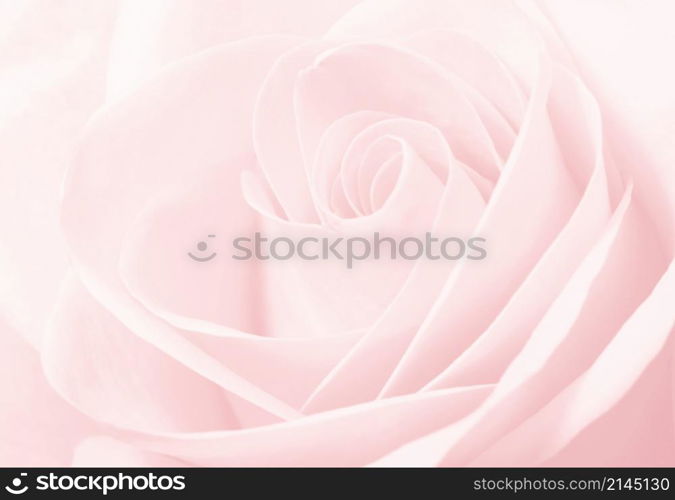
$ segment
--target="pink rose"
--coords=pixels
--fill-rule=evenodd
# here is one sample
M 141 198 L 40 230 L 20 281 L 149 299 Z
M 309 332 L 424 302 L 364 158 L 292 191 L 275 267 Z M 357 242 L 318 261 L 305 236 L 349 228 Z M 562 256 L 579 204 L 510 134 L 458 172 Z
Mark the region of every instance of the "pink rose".
M 31 398 L 10 391 L 6 401 L 25 409 L 54 408 L 67 431 L 56 441 L 52 426 L 12 413 L 1 429 L 44 436 L 30 463 L 87 465 L 350 466 L 372 465 L 461 466 L 675 466 L 672 393 L 675 202 L 673 129 L 675 72 L 664 63 L 673 35 L 665 22 L 673 5 L 604 2 L 402 1 L 330 2 L 319 10 L 315 2 L 296 1 L 281 17 L 274 2 L 211 2 L 199 5 L 184 1 L 164 2 L 162 16 L 135 3 L 73 3 L 64 15 L 46 5 L 13 14 L 22 22 L 0 63 L 29 112 L 17 109 L 0 131 L 8 146 L 11 198 L 1 221 L 11 239 L 0 259 L 10 284 L 2 294 L 6 331 L 20 331 L 38 351 L 44 373 L 37 377 L 36 353 L 13 333 L 6 352 L 21 352 L 19 367 L 37 390 Z M 297 240 L 392 234 L 403 237 L 433 234 L 484 238 L 487 253 L 483 259 L 363 259 L 349 266 L 331 259 L 231 259 L 233 240 L 256 233 Z M 27 463 L 26 443 L 0 452 L 7 464 Z M 62 14 L 69 29 L 38 37 L 45 24 Z M 20 70 L 25 59 L 43 76 L 38 80 Z

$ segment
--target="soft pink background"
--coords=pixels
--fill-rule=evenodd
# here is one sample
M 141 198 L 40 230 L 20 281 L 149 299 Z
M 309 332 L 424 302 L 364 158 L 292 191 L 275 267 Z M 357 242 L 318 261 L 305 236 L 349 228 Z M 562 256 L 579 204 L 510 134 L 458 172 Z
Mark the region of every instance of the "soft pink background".
M 123 0 L 0 1 L 0 465 L 440 466 L 675 466 L 674 346 L 675 294 L 675 72 L 672 63 L 674 5 L 671 1 L 549 0 L 500 1 L 414 0 L 346 1 Z M 258 231 L 295 237 L 373 234 L 477 234 L 487 239 L 488 257 L 480 262 L 369 262 L 350 270 L 335 262 L 243 262 L 228 258 L 230 239 Z M 198 264 L 185 255 L 210 233 L 219 258 Z

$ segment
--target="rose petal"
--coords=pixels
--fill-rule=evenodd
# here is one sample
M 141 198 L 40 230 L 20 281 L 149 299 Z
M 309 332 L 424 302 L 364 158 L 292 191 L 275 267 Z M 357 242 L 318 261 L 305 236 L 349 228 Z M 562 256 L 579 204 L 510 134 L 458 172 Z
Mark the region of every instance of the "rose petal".
M 617 165 L 624 175 L 635 180 L 635 196 L 644 206 L 660 234 L 663 246 L 671 253 L 675 247 L 675 180 L 672 166 L 675 161 L 675 150 L 672 139 L 674 127 L 675 96 L 671 89 L 675 86 L 675 72 L 672 65 L 662 63 L 670 58 L 670 49 L 675 41 L 670 21 L 674 15 L 672 2 L 652 2 L 647 9 L 643 2 L 629 0 L 617 4 L 600 2 L 554 2 L 546 0 L 539 2 L 521 2 L 523 9 L 549 38 L 561 43 L 572 53 L 579 72 L 602 106 L 606 127 L 606 135 Z M 603 36 L 597 36 L 598 23 L 602 24 Z
M 305 405 L 304 410 L 313 412 L 372 399 L 377 395 L 411 340 L 415 332 L 454 266 L 456 261 L 440 262 L 422 259 L 417 262 L 404 285 L 375 324 L 367 333 L 319 385 Z M 450 165 L 446 187 L 432 229 L 433 234 L 440 237 L 450 234 L 470 234 L 479 220 L 485 204 L 478 190 L 458 163 Z
M 287 402 L 299 406 L 319 381 L 361 335 L 357 332 L 341 331 L 330 337 L 328 328 L 307 329 L 307 312 L 303 307 L 302 314 L 294 318 L 284 300 L 280 290 L 283 284 L 274 282 L 277 277 L 264 260 L 234 260 L 233 238 L 254 236 L 248 231 L 257 226 L 251 218 L 256 215 L 247 207 L 237 186 L 221 174 L 227 169 L 222 169 L 214 176 L 151 204 L 127 234 L 127 242 L 120 258 L 120 274 L 131 294 L 151 312 L 179 329 L 203 333 L 208 336 L 190 335 L 191 340 L 238 374 Z M 224 199 L 228 204 L 226 212 L 240 215 L 235 219 L 223 217 Z M 198 257 L 215 257 L 207 262 L 194 261 L 187 252 Z M 199 250 L 196 245 L 198 238 L 208 242 L 207 249 Z M 316 333 L 322 339 L 311 339 Z M 214 238 L 207 237 L 212 231 Z
M 324 37 L 331 41 L 352 41 L 366 38 L 390 41 L 399 41 L 417 33 L 438 30 L 449 30 L 469 34 L 507 64 L 510 70 L 514 71 L 522 84 L 529 88 L 536 80 L 537 59 L 543 45 L 539 35 L 526 16 L 513 3 L 496 0 L 475 0 L 469 3 L 462 0 L 421 0 L 414 2 L 403 0 L 368 0 L 353 8 L 336 23 Z
M 272 37 L 242 41 L 203 53 L 171 68 L 125 100 L 102 111 L 90 124 L 76 151 L 64 188 L 63 225 L 68 241 L 79 263 L 98 270 L 116 271 L 116 260 L 125 232 L 150 198 L 180 186 L 193 179 L 204 178 L 218 164 L 232 170 L 230 178 L 238 181 L 241 170 L 250 165 L 253 151 L 250 135 L 251 116 L 257 89 L 273 59 L 296 41 Z M 109 206 L 115 206 L 115 210 L 104 210 Z
M 611 466 L 664 465 L 672 463 L 675 451 L 671 442 L 664 438 L 663 431 L 672 433 L 670 419 L 659 418 L 672 413 L 667 396 L 671 391 L 667 379 L 668 359 L 661 355 L 675 323 L 675 314 L 671 306 L 672 298 L 675 294 L 675 265 L 672 261 L 669 267 L 651 293 L 626 322 L 593 363 L 584 373 L 542 409 L 495 445 L 477 460 L 480 465 L 502 463 L 506 460 L 510 465 L 538 463 L 551 457 L 561 450 L 584 429 L 598 419 L 604 419 L 603 429 L 599 437 L 597 430 L 587 445 L 564 453 L 564 462 L 570 464 L 591 463 L 608 466 L 607 462 L 598 462 L 596 456 L 607 456 L 605 449 L 599 442 L 625 441 L 616 435 L 626 434 L 630 426 L 638 428 L 627 434 L 637 433 L 641 438 L 635 447 L 613 456 Z M 610 426 L 603 416 L 619 403 L 624 416 Z M 661 359 L 661 370 L 646 372 L 658 355 Z M 641 390 L 629 390 L 634 385 L 647 376 L 647 380 L 642 381 Z M 641 396 L 653 395 L 649 406 Z M 631 393 L 633 398 L 621 404 Z M 640 405 L 636 398 L 643 399 Z M 651 423 L 645 426 L 646 418 Z M 662 425 L 655 425 L 660 420 Z
M 122 96 L 140 84 L 167 64 L 210 47 L 247 37 L 272 33 L 304 36 L 319 35 L 354 4 L 357 0 L 328 0 L 319 5 L 311 0 L 289 0 L 280 5 L 264 0 L 202 0 L 197 7 L 191 0 L 146 0 L 142 2 L 123 0 L 117 17 L 108 75 L 108 98 L 112 100 Z
M 618 207 L 605 231 L 531 335 L 522 351 L 515 358 L 501 378 L 490 401 L 471 417 L 470 430 L 461 436 L 456 435 L 442 463 L 464 463 L 479 454 L 491 441 L 498 437 L 534 409 L 542 405 L 582 368 L 583 362 L 573 358 L 564 361 L 563 366 L 557 361 L 549 358 L 570 332 L 575 330 L 579 317 L 585 309 L 589 292 L 601 276 L 622 228 L 631 198 L 629 189 Z M 611 330 L 612 322 L 608 322 L 599 335 L 593 334 L 593 339 L 586 331 L 585 341 L 575 346 L 580 350 L 589 350 L 582 354 L 577 350 L 580 359 L 592 356 Z M 543 359 L 550 360 L 550 365 L 540 372 Z M 510 401 L 505 405 L 505 397 L 508 393 Z M 608 291 L 604 290 L 598 295 L 606 295 Z
M 369 127 L 383 120 L 394 118 L 390 114 L 374 112 L 366 110 L 348 114 L 334 121 L 327 129 L 322 136 L 310 170 L 310 187 L 313 193 L 322 220 L 332 225 L 337 223 L 340 218 L 356 217 L 356 213 L 346 197 L 340 173 L 344 157 L 355 138 Z
M 578 190 L 561 158 L 546 109 L 552 74 L 550 62 L 542 58 L 540 69 L 540 80 L 532 97 L 520 135 L 494 190 L 482 219 L 474 233 L 486 239 L 488 257 L 479 262 L 463 261 L 457 266 L 402 359 L 383 390 L 382 396 L 405 393 L 418 389 L 435 377 L 458 355 L 476 339 L 503 307 L 569 218 L 579 199 Z
M 627 192 L 602 238 L 594 248 L 539 324 L 524 348 L 514 360 L 481 410 L 472 416 L 478 421 L 469 434 L 461 438 L 452 446 L 443 463 L 464 463 L 482 451 L 487 444 L 509 430 L 548 401 L 588 367 L 606 347 L 628 316 L 648 294 L 662 269 L 663 260 L 656 242 L 651 238 L 638 210 L 629 205 L 630 198 Z M 639 270 L 628 265 L 632 262 L 644 262 Z
M 488 385 L 397 398 L 347 408 L 312 416 L 293 422 L 240 431 L 148 437 L 142 436 L 132 440 L 137 446 L 158 453 L 166 454 L 204 466 L 317 466 L 353 466 L 366 464 L 403 442 L 437 428 L 442 423 L 459 419 L 477 405 L 491 389 Z
M 529 335 L 607 223 L 611 214 L 611 198 L 608 183 L 609 166 L 603 157 L 603 142 L 601 118 L 597 105 L 583 85 L 564 71 L 557 70 L 548 106 L 557 139 L 561 146 L 566 166 L 580 185 L 586 185 L 584 193 L 571 218 L 525 280 L 491 324 L 470 347 L 462 353 L 438 376 L 428 384 L 428 389 L 479 383 L 495 382 L 527 340 Z
M 97 420 L 121 427 L 142 430 L 160 429 L 171 430 L 199 430 L 225 428 L 236 426 L 219 387 L 191 372 L 180 364 L 130 332 L 94 300 L 74 277 L 70 276 L 65 282 L 55 315 L 45 336 L 42 357 L 45 371 L 49 380 L 64 398 L 86 414 Z
M 20 336 L 4 324 L 0 324 L 0 418 L 0 464 L 4 467 L 61 467 L 69 465 L 75 445 L 88 434 L 101 431 L 99 426 L 64 402 L 48 383 L 40 365 L 39 354 Z
M 460 421 L 405 445 L 379 460 L 375 465 L 386 466 L 433 466 L 441 464 L 464 464 L 472 459 L 517 423 L 519 418 L 545 402 L 542 385 L 555 393 L 555 378 L 549 376 L 539 380 L 539 394 L 533 391 L 524 383 L 532 373 L 536 373 L 536 366 L 529 368 L 537 351 L 526 346 L 523 352 L 532 353 L 529 358 L 519 354 L 514 363 L 517 368 L 511 372 L 513 363 L 494 391 L 478 409 Z M 582 308 L 587 289 L 591 286 L 604 266 L 630 203 L 630 191 L 627 191 L 621 203 L 615 212 L 605 232 L 587 256 L 556 302 L 547 313 L 547 317 L 538 325 L 536 334 L 541 338 L 550 331 L 552 324 L 563 336 L 567 331 L 567 326 L 575 321 L 576 315 L 572 307 Z M 559 327 L 554 321 L 563 322 Z M 555 345 L 556 338 L 550 342 Z
M 106 56 L 117 2 L 77 4 L 72 1 L 58 5 L 43 1 L 27 2 L 3 2 L 0 8 L 0 117 L 0 145 L 2 168 L 0 187 L 0 232 L 3 236 L 0 252 L 0 316 L 35 345 L 39 345 L 45 322 L 68 266 L 67 252 L 58 226 L 58 210 L 61 185 L 69 152 L 89 116 L 104 101 Z
M 64 190 L 63 225 L 78 273 L 90 292 L 132 332 L 208 379 L 284 418 L 298 415 L 290 407 L 234 373 L 162 320 L 151 315 L 129 296 L 118 276 L 117 262 L 124 235 L 149 199 L 210 171 L 214 165 L 226 165 L 239 173 L 243 159 L 253 152 L 250 135 L 251 117 L 257 90 L 273 60 L 296 41 L 273 36 L 238 42 L 205 52 L 172 67 L 134 94 L 101 112 L 90 124 L 77 150 Z
M 430 123 L 441 130 L 456 157 L 485 177 L 492 179 L 497 175 L 501 163 L 491 138 L 478 113 L 462 92 L 462 83 L 454 80 L 452 76 L 437 65 L 413 53 L 382 45 L 364 43 L 345 45 L 325 53 L 300 75 L 296 87 L 296 114 L 299 134 L 305 158 L 313 158 L 322 135 L 335 120 L 350 113 L 366 110 L 388 113 Z
M 261 230 L 257 213 L 250 208 L 243 197 L 236 170 L 225 167 L 215 169 L 214 173 L 171 192 L 166 192 L 150 201 L 127 232 L 120 256 L 120 276 L 132 294 L 152 311 L 180 328 L 194 327 L 197 321 L 225 326 L 229 332 L 237 330 L 258 335 L 275 335 L 274 326 L 266 323 L 264 302 L 256 299 L 265 293 L 265 285 L 260 264 L 254 260 L 235 260 L 233 243 L 237 238 L 253 236 L 253 232 Z
M 317 216 L 308 184 L 309 169 L 304 160 L 298 138 L 293 98 L 296 79 L 301 69 L 311 64 L 314 58 L 332 44 L 324 42 L 312 42 L 293 49 L 277 59 L 270 71 L 261 89 L 254 113 L 253 132 L 256 154 L 262 169 L 289 220 L 301 222 L 317 222 Z
M 89 437 L 77 446 L 72 463 L 72 467 L 154 467 L 185 467 L 188 463 L 165 456 L 146 452 L 124 442 L 105 436 Z
M 434 30 L 416 34 L 405 40 L 404 45 L 440 63 L 450 71 L 456 74 L 479 92 L 500 111 L 511 125 L 517 129 L 520 125 L 525 112 L 527 103 L 525 95 L 514 77 L 497 57 L 478 42 L 464 34 L 445 30 Z

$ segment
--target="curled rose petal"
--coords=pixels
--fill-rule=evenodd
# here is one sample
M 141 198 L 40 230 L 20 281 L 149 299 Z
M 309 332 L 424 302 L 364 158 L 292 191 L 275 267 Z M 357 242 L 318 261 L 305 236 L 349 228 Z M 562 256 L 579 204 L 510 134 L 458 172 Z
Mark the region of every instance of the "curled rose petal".
M 64 284 L 57 310 L 45 339 L 42 354 L 43 363 L 47 377 L 61 395 L 84 413 L 100 421 L 124 428 L 143 430 L 157 429 L 176 430 L 216 429 L 236 425 L 222 393 L 218 386 L 200 377 L 131 333 L 92 298 L 75 277 L 70 276 Z M 183 401 L 188 393 L 192 404 L 186 406 Z
M 364 336 L 320 384 L 304 407 L 307 411 L 364 401 L 377 395 L 411 340 L 417 328 L 456 263 L 452 261 L 442 264 L 432 261 L 418 261 L 400 291 L 382 315 Z M 469 233 L 474 229 L 484 209 L 484 202 L 478 190 L 458 164 L 454 164 L 450 169 L 446 186 L 433 229 L 434 233 L 443 234 L 452 232 Z M 426 293 L 419 293 L 422 288 Z
M 402 393 L 419 388 L 437 375 L 448 363 L 470 344 L 496 313 L 504 306 L 505 302 L 535 263 L 571 214 L 571 209 L 578 202 L 579 193 L 563 163 L 546 110 L 552 74 L 549 60 L 541 59 L 540 78 L 530 102 L 518 139 L 501 175 L 475 232 L 490 242 L 490 255 L 477 266 L 463 260 L 453 271 L 423 324 L 383 390 L 382 396 Z M 529 206 L 537 206 L 537 211 L 533 213 Z M 547 165 L 546 170 L 539 167 L 543 164 Z
M 459 419 L 474 408 L 490 390 L 490 386 L 477 386 L 406 396 L 372 404 L 354 406 L 312 416 L 296 421 L 237 432 L 232 432 L 152 436 L 140 436 L 130 441 L 145 449 L 185 459 L 200 465 L 223 466 L 233 465 L 244 466 L 253 464 L 271 466 L 311 466 L 320 463 L 325 466 L 364 465 L 398 443 L 404 442 L 436 428 L 440 422 Z
M 630 455 L 615 455 L 612 466 L 630 466 L 640 462 L 663 465 L 673 462 L 673 448 L 664 443 L 663 436 L 672 422 L 666 420 L 662 425 L 656 425 L 660 416 L 667 412 L 670 404 L 664 394 L 658 391 L 659 383 L 667 373 L 668 355 L 664 350 L 675 323 L 674 316 L 668 305 L 675 291 L 675 265 L 671 262 L 668 269 L 645 300 L 625 323 L 603 351 L 586 371 L 542 409 L 478 458 L 477 464 L 496 463 L 522 464 L 539 463 L 556 455 L 580 432 L 608 411 L 630 392 L 630 386 L 643 377 L 647 384 L 631 394 L 644 401 L 631 401 L 619 409 L 633 421 L 620 419 L 604 431 L 609 435 L 603 442 L 617 441 L 614 437 L 629 426 L 635 426 L 649 418 L 650 425 L 635 431 L 647 445 L 639 457 L 632 450 Z M 590 457 L 583 458 L 583 447 L 574 453 L 565 453 L 564 463 L 585 463 Z M 658 370 L 647 371 L 649 364 L 658 362 L 657 355 L 661 362 Z M 653 398 L 645 398 L 651 391 L 655 391 Z M 538 443 L 535 448 L 527 443 Z
M 566 166 L 579 183 L 586 185 L 583 195 L 569 220 L 524 281 L 489 327 L 437 377 L 426 385 L 430 388 L 448 387 L 484 380 L 496 381 L 523 345 L 536 324 L 609 220 L 611 213 L 611 194 L 608 178 L 611 172 L 603 153 L 602 128 L 600 115 L 596 103 L 584 88 L 564 72 L 559 72 L 552 90 L 549 110 L 564 157 Z M 587 128 L 583 133 L 569 134 L 564 124 L 574 123 L 577 132 L 585 122 Z M 571 140 L 576 141 L 574 145 L 567 143 Z
M 451 76 L 421 56 L 391 47 L 369 44 L 350 44 L 326 52 L 301 73 L 296 88 L 298 131 L 305 156 L 311 159 L 315 153 L 322 134 L 331 123 L 343 115 L 365 109 L 398 115 L 434 124 L 443 132 L 453 153 L 462 161 L 488 179 L 494 179 L 501 163 L 493 142 L 478 113 L 461 90 L 461 86 Z M 387 81 L 398 81 L 396 86 L 381 85 Z

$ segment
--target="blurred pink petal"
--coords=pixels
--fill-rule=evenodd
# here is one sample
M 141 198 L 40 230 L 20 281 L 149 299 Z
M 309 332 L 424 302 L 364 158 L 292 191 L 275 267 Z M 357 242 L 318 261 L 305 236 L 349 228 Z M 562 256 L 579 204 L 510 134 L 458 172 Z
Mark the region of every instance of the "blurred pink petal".
M 0 249 L 0 316 L 35 345 L 39 345 L 45 321 L 53 305 L 60 281 L 65 274 L 69 262 L 58 225 L 59 193 L 70 150 L 86 120 L 104 100 L 107 51 L 117 5 L 116 1 L 82 3 L 78 1 L 51 2 L 50 1 L 5 2 L 0 8 L 0 148 L 0 233 L 4 236 Z
M 0 422 L 0 465 L 4 467 L 63 467 L 69 464 L 76 444 L 89 434 L 102 431 L 101 426 L 78 412 L 62 399 L 50 386 L 43 373 L 38 353 L 20 336 L 4 324 L 0 324 Z
M 476 386 L 401 397 L 375 403 L 350 407 L 315 415 L 296 421 L 247 430 L 210 433 L 157 436 L 141 436 L 131 441 L 143 449 L 172 456 L 204 466 L 348 466 L 366 465 L 392 447 L 428 432 L 447 422 L 461 418 L 479 404 L 489 390 L 490 386 Z
M 257 90 L 273 59 L 294 43 L 291 38 L 263 37 L 239 42 L 208 51 L 176 65 L 123 101 L 104 110 L 91 122 L 78 148 L 66 182 L 62 215 L 62 223 L 78 272 L 90 293 L 126 326 L 129 330 L 210 380 L 286 418 L 296 415 L 291 408 L 234 373 L 176 330 L 144 309 L 128 295 L 118 275 L 118 260 L 125 233 L 152 196 L 173 189 L 195 178 L 202 178 L 216 165 L 227 165 L 237 177 L 252 153 L 250 126 Z
M 549 60 L 542 59 L 540 66 L 540 77 L 533 94 L 517 141 L 474 233 L 485 238 L 489 245 L 487 258 L 478 263 L 463 261 L 454 269 L 396 369 L 380 394 L 386 396 L 417 390 L 439 374 L 448 364 L 477 338 L 506 303 L 510 295 L 514 292 L 566 222 L 579 198 L 579 189 L 573 182 L 569 171 L 564 165 L 546 109 L 553 73 Z
M 0 459 L 10 465 L 259 466 L 670 465 L 675 460 L 672 347 L 675 231 L 672 65 L 666 64 L 674 38 L 668 22 L 675 10 L 670 3 L 525 0 L 346 0 L 273 2 L 269 0 L 129 0 L 0 2 L 0 88 L 0 146 L 2 157 L 0 276 L 0 319 L 3 368 Z M 487 254 L 484 259 L 435 260 L 423 246 L 417 258 L 402 257 L 403 238 L 483 237 Z M 296 250 L 285 257 L 234 257 L 236 242 L 258 235 Z M 342 250 L 315 259 L 299 254 L 300 239 L 316 250 L 342 240 Z M 369 247 L 377 237 L 400 239 L 396 259 Z M 37 356 L 17 334 L 40 349 Z
M 404 45 L 438 62 L 478 91 L 501 112 L 508 122 L 515 127 L 519 127 L 526 109 L 526 97 L 514 77 L 497 57 L 475 40 L 462 33 L 445 30 L 431 30 L 423 33 L 413 35 L 404 41 Z
M 551 465 L 632 466 L 637 465 L 666 466 L 674 461 L 672 420 L 665 417 L 672 411 L 667 382 L 671 355 L 665 349 L 669 335 L 675 324 L 675 314 L 670 306 L 675 295 L 675 265 L 671 262 L 668 271 L 663 275 L 650 294 L 626 322 L 604 350 L 586 371 L 542 409 L 477 459 L 477 466 L 505 464 L 512 466 L 536 464 L 553 457 Z M 555 454 L 561 451 L 578 433 L 611 410 L 617 404 L 614 415 L 610 414 L 601 426 L 594 429 L 595 439 L 590 435 L 582 445 L 562 452 L 562 456 L 555 460 Z M 640 439 L 627 439 L 634 445 L 615 455 L 605 452 L 604 448 L 613 449 L 612 442 L 620 442 L 633 434 Z M 597 461 L 596 454 L 607 456 L 606 461 Z M 594 453 L 587 453 L 592 445 Z M 650 367 L 658 361 L 660 365 Z M 621 399 L 628 399 L 623 405 Z M 631 390 L 633 383 L 638 385 Z
M 43 363 L 47 377 L 61 395 L 84 413 L 97 420 L 119 427 L 146 431 L 162 429 L 166 431 L 209 430 L 237 426 L 225 401 L 223 391 L 216 385 L 200 377 L 130 332 L 94 300 L 72 275 L 65 281 L 55 315 L 51 322 L 42 350 Z
M 309 169 L 303 158 L 298 136 L 293 97 L 296 79 L 300 70 L 311 63 L 316 56 L 331 45 L 325 42 L 311 42 L 290 50 L 275 62 L 260 91 L 254 114 L 253 132 L 257 158 L 263 171 L 286 214 L 291 221 L 308 222 L 317 222 L 317 216 L 309 188 Z
M 144 451 L 126 443 L 106 436 L 96 436 L 88 438 L 79 444 L 75 450 L 72 466 L 79 467 L 184 467 L 189 464 L 169 457 Z
M 374 325 L 316 389 L 306 404 L 305 409 L 312 412 L 342 405 L 363 402 L 376 397 L 403 353 L 454 266 L 455 262 L 418 261 L 402 288 Z M 484 202 L 476 188 L 457 163 L 450 167 L 446 186 L 432 230 L 434 234 L 470 234 L 483 212 Z
M 618 167 L 635 181 L 635 193 L 659 231 L 662 243 L 671 253 L 675 248 L 675 169 L 671 168 L 675 160 L 675 147 L 671 139 L 675 129 L 675 71 L 672 64 L 667 64 L 675 38 L 670 22 L 675 12 L 675 7 L 672 2 L 660 0 L 650 2 L 648 8 L 643 2 L 631 0 L 608 4 L 599 0 L 558 2 L 542 0 L 533 6 L 530 2 L 522 2 L 524 12 L 542 15 L 550 30 L 550 37 L 560 39 L 572 54 L 581 75 L 602 106 L 606 127 L 606 134 Z M 598 36 L 598 26 L 602 26 L 602 36 Z
M 335 23 L 325 36 L 327 40 L 344 42 L 365 39 L 375 40 L 398 41 L 419 33 L 438 30 L 448 30 L 468 34 L 505 62 L 521 83 L 528 88 L 535 81 L 538 55 L 544 45 L 536 28 L 513 3 L 499 0 L 475 0 L 468 2 L 461 0 L 419 0 L 412 2 L 405 0 L 369 0 L 360 3 Z
M 603 140 L 601 118 L 596 103 L 580 83 L 563 72 L 558 72 L 550 97 L 549 111 L 566 166 L 579 183 L 586 186 L 583 195 L 571 217 L 522 284 L 486 330 L 440 374 L 428 384 L 428 388 L 450 387 L 456 385 L 496 382 L 513 358 L 522 347 L 535 326 L 597 238 L 611 216 L 610 192 L 608 184 L 609 166 L 603 155 Z
M 155 74 L 164 66 L 177 60 L 217 45 L 247 37 L 267 34 L 310 35 L 319 35 L 351 7 L 357 0 L 325 0 L 320 3 L 310 0 L 287 0 L 281 3 L 258 0 L 200 0 L 198 6 L 191 0 L 121 0 L 116 22 L 107 81 L 108 85 L 108 99 L 114 99 L 124 95 Z
M 429 122 L 442 131 L 454 155 L 483 176 L 492 179 L 497 175 L 501 163 L 492 140 L 477 111 L 462 92 L 461 82 L 455 81 L 451 75 L 421 56 L 389 46 L 363 43 L 346 45 L 323 53 L 313 64 L 302 72 L 296 86 L 296 116 L 299 134 L 305 158 L 313 158 L 323 133 L 334 120 L 346 114 L 362 110 L 377 111 Z M 383 85 L 383 82 L 396 82 L 396 85 Z

